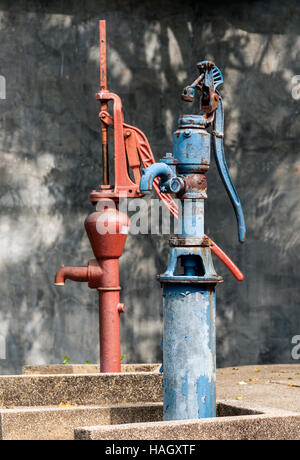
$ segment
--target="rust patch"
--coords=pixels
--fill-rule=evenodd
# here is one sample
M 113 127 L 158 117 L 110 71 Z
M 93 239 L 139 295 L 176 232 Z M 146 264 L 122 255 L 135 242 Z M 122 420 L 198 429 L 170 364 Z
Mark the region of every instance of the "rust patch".
M 207 189 L 207 180 L 205 175 L 203 174 L 193 174 L 186 177 L 186 185 L 185 192 L 204 191 L 208 190 Z

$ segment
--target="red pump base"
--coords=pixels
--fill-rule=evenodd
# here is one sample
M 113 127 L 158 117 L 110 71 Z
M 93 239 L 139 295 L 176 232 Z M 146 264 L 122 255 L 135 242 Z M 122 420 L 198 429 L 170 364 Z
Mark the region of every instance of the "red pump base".
M 94 212 L 88 216 L 85 222 L 85 228 L 88 236 L 96 259 L 88 261 L 88 266 L 82 267 L 62 267 L 56 274 L 55 281 L 55 285 L 60 286 L 64 285 L 67 279 L 80 282 L 88 282 L 88 287 L 99 290 L 100 350 L 100 372 L 111 373 L 121 372 L 120 327 L 120 313 L 125 312 L 125 305 L 120 303 L 119 266 L 119 258 L 122 254 L 127 237 L 130 221 L 128 216 L 120 212 L 116 207 L 115 202 L 111 200 L 103 199 L 98 205 L 102 205 L 103 210 Z

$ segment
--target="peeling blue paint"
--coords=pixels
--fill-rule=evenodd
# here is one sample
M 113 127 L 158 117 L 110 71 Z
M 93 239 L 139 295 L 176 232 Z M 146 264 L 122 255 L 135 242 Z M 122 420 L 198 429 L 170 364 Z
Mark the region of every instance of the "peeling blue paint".
M 198 418 L 211 417 L 216 417 L 216 397 L 215 382 L 210 380 L 205 376 L 201 376 L 197 381 L 197 388 L 198 410 Z
M 182 395 L 187 397 L 188 395 L 188 375 L 186 374 L 183 380 L 182 387 Z
M 193 311 L 195 316 L 199 319 L 200 319 L 200 315 L 198 310 L 195 310 Z
M 162 364 L 159 370 L 160 373 L 163 374 L 163 361 L 162 359 Z M 162 338 L 160 343 L 160 347 L 163 352 L 163 338 Z
M 164 420 L 173 420 L 194 419 L 208 417 L 214 417 L 216 412 L 215 383 L 215 299 L 210 292 L 215 288 L 210 285 L 201 285 L 201 295 L 197 285 L 189 284 L 188 289 L 183 285 L 172 283 L 164 283 L 164 289 L 167 293 L 171 291 L 174 295 L 165 297 L 163 309 L 164 325 L 163 335 L 164 339 L 163 355 L 164 367 L 164 380 L 165 384 L 164 393 Z M 179 295 L 181 291 L 191 293 L 184 299 Z
M 165 383 L 164 390 L 164 403 L 165 411 L 167 414 L 168 410 L 175 410 L 176 408 L 176 392 L 173 390 L 167 387 L 167 386 Z

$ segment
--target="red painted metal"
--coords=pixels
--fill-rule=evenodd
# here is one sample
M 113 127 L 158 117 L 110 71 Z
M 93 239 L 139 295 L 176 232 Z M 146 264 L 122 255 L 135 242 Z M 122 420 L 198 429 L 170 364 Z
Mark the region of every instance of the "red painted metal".
M 139 185 L 141 177 L 140 170 L 141 163 L 145 169 L 156 161 L 147 138 L 143 132 L 136 127 L 123 123 L 123 128 L 125 148 L 128 164 L 132 168 L 135 180 L 135 184 L 137 185 L 136 196 L 138 197 L 143 196 L 139 191 Z M 161 193 L 158 185 L 159 183 L 159 177 L 154 181 L 153 186 L 157 194 L 169 210 L 172 215 L 176 218 L 178 217 L 178 211 L 177 206 L 171 195 L 165 193 Z M 102 122 L 109 126 L 115 126 L 114 117 L 102 109 L 98 115 Z M 100 192 L 93 191 L 90 198 L 92 202 L 97 201 L 97 199 L 103 196 L 103 190 Z M 126 173 L 128 176 L 128 171 L 126 168 Z M 127 196 L 133 196 L 131 194 Z
M 125 310 L 120 307 L 119 265 L 119 257 L 122 255 L 126 240 L 130 223 L 129 217 L 117 209 L 113 201 L 107 202 L 103 201 L 104 210 L 92 213 L 88 216 L 85 222 L 85 228 L 88 236 L 95 256 L 102 270 L 101 282 L 101 286 L 97 288 L 99 292 L 100 343 L 100 368 L 101 372 L 121 372 L 120 327 L 120 313 Z M 103 234 L 106 229 L 107 233 Z
M 97 211 L 90 214 L 85 221 L 85 228 L 96 260 L 90 260 L 87 267 L 63 267 L 56 273 L 55 285 L 64 285 L 66 279 L 82 282 L 88 282 L 88 286 L 99 291 L 100 368 L 100 372 L 121 372 L 120 333 L 120 313 L 125 312 L 125 305 L 120 303 L 119 268 L 119 258 L 122 254 L 127 237 L 130 221 L 128 217 L 117 209 L 119 198 L 141 196 L 139 189 L 140 174 L 139 170 L 140 164 L 133 146 L 129 147 L 127 157 L 124 137 L 122 104 L 119 96 L 107 90 L 106 49 L 106 21 L 99 21 L 100 41 L 100 91 L 96 96 L 101 104 L 101 109 L 106 112 L 109 100 L 114 102 L 114 150 L 115 186 L 109 185 L 108 144 L 108 124 L 101 120 L 102 144 L 103 183 L 98 190 L 91 193 L 91 202 L 97 202 Z M 128 171 L 127 160 L 134 173 L 135 182 L 130 179 Z M 127 133 L 127 138 L 131 135 Z
M 102 91 L 107 90 L 107 65 L 106 44 L 106 21 L 104 20 L 100 20 L 99 23 L 99 30 L 100 52 L 100 90 Z
M 82 282 L 88 282 L 89 287 L 99 291 L 100 344 L 100 372 L 121 372 L 120 328 L 120 313 L 125 312 L 125 305 L 120 303 L 119 266 L 119 258 L 122 254 L 126 240 L 130 223 L 129 217 L 125 214 L 120 212 L 116 207 L 114 201 L 109 201 L 103 200 L 100 204 L 104 209 L 91 213 L 85 221 L 85 228 L 96 259 L 89 261 L 88 266 L 84 267 L 62 267 L 57 273 L 55 279 L 55 285 L 64 285 L 66 279 Z
M 142 196 L 139 191 L 139 183 L 134 183 L 129 176 L 125 146 L 123 127 L 124 120 L 121 100 L 118 95 L 106 91 L 104 92 L 99 92 L 96 96 L 97 99 L 101 101 L 101 105 L 104 101 L 113 101 L 114 105 L 113 111 L 114 113 L 114 161 L 115 183 L 111 197 L 119 198 L 122 197 L 138 197 Z
M 73 281 L 82 282 L 87 282 L 88 280 L 88 268 L 87 266 L 83 267 L 84 266 L 76 267 L 66 267 L 62 265 L 60 270 L 56 273 L 55 279 L 55 283 L 53 283 L 57 286 L 62 286 L 64 285 L 66 280 L 68 279 Z
M 212 239 L 208 237 L 211 251 L 220 259 L 233 275 L 238 281 L 243 281 L 244 279 L 244 275 L 229 257 Z
M 106 44 L 106 20 L 99 20 L 99 29 L 100 51 L 100 91 L 107 91 L 107 67 Z M 103 178 L 103 182 L 104 186 L 109 184 L 109 168 L 108 145 L 108 130 L 107 126 L 103 123 L 101 123 L 102 152 Z M 103 110 L 107 110 L 107 102 L 103 100 L 102 106 Z

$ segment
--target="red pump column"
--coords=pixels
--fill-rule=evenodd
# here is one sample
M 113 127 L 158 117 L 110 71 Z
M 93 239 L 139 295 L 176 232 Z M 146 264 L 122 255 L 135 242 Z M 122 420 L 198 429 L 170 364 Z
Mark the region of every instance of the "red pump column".
M 56 274 L 55 281 L 55 285 L 61 286 L 65 284 L 66 279 L 82 282 L 88 282 L 88 287 L 99 290 L 99 315 L 100 323 L 99 327 L 100 335 L 100 372 L 121 372 L 120 327 L 120 313 L 125 311 L 124 304 L 120 304 L 119 267 L 119 257 L 122 255 L 128 232 L 130 221 L 128 216 L 117 209 L 115 201 L 107 199 L 102 199 L 98 203 L 103 209 L 90 214 L 85 221 L 85 228 L 96 259 L 89 262 L 87 267 L 62 267 Z
M 128 232 L 130 221 L 128 216 L 120 212 L 116 207 L 114 201 L 107 201 L 104 199 L 100 203 L 104 208 L 104 210 L 95 212 L 89 215 L 85 222 L 85 226 L 95 257 L 99 260 L 102 271 L 101 285 L 97 287 L 99 294 L 100 346 L 100 364 L 101 372 L 121 372 L 120 328 L 120 313 L 125 311 L 124 305 L 120 303 L 119 268 L 119 258 L 122 255 Z

